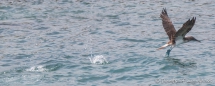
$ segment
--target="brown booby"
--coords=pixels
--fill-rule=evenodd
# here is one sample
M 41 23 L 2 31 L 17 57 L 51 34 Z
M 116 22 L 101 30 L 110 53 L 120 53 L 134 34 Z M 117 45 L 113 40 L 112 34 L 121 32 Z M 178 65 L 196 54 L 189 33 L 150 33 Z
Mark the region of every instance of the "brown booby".
M 173 24 L 172 23 L 169 17 L 168 16 L 167 12 L 165 8 L 164 7 L 160 15 L 160 16 L 162 19 L 162 21 L 163 27 L 165 31 L 169 38 L 169 42 L 168 42 L 164 45 L 157 49 L 158 50 L 163 49 L 168 46 L 171 46 L 170 49 L 168 49 L 166 53 L 167 53 L 168 57 L 170 52 L 176 45 L 182 44 L 180 43 L 185 43 L 191 41 L 196 41 L 201 42 L 192 36 L 185 36 L 192 28 L 194 26 L 196 19 L 196 17 L 194 17 L 191 19 L 190 19 L 184 23 L 182 27 L 176 32 L 176 31 Z

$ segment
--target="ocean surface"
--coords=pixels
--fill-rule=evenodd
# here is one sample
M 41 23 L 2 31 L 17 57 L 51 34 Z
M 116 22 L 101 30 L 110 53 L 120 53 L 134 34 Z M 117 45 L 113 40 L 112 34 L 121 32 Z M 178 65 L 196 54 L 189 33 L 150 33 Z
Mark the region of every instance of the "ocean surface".
M 180 86 L 215 86 L 215 0 L 1 0 L 0 5 L 0 86 Z M 163 8 L 167 9 L 168 14 L 177 31 L 189 18 L 196 17 L 196 22 L 193 28 L 186 36 L 192 35 L 202 42 L 191 42 L 179 45 L 172 50 L 169 57 L 165 56 L 167 48 L 162 50 L 155 50 L 168 42 L 168 38 L 163 28 L 160 14 Z

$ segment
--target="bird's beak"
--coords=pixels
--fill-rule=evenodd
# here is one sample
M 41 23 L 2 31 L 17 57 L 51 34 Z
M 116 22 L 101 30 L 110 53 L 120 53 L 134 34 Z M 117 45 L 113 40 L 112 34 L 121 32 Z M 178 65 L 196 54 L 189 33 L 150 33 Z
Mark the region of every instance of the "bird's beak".
M 202 42 L 196 39 L 194 39 L 195 41 L 200 42 Z

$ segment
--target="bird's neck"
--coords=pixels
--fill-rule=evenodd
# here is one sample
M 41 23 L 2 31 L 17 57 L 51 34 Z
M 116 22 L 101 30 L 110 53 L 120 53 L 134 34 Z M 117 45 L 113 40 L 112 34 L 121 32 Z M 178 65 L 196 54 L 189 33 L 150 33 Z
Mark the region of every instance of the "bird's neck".
M 185 43 L 190 41 L 191 40 L 185 37 L 184 39 L 183 37 L 184 43 Z

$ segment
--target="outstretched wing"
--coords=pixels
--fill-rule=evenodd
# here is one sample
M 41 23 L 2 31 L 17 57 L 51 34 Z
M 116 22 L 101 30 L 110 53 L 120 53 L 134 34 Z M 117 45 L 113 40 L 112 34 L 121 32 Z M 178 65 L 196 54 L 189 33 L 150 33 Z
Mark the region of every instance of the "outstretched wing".
M 161 19 L 162 17 L 162 22 L 164 29 L 166 32 L 169 38 L 170 41 L 174 36 L 176 32 L 176 31 L 173 24 L 172 23 L 169 17 L 168 16 L 167 12 L 165 8 L 164 7 L 160 15 Z
M 182 36 L 183 37 L 191 30 L 195 23 L 196 19 L 194 16 L 190 21 L 190 19 L 184 23 L 182 27 L 176 32 L 175 37 Z

